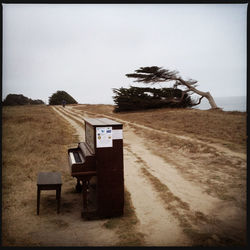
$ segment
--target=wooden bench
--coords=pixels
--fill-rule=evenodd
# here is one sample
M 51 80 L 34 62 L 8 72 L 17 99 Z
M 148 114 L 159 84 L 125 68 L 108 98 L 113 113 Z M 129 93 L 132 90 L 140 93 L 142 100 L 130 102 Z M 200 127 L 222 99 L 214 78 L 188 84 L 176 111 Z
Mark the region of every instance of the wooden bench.
M 57 172 L 39 172 L 37 178 L 37 215 L 39 215 L 40 199 L 40 194 L 41 190 L 56 190 L 57 208 L 57 213 L 61 212 L 60 211 L 60 207 L 61 189 L 62 182 L 61 179 L 61 173 Z

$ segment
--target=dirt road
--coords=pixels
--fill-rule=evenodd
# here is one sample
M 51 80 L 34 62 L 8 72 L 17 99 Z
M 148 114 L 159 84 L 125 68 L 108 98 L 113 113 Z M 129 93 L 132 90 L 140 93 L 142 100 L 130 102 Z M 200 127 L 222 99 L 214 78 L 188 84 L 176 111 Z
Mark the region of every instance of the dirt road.
M 139 219 L 136 230 L 144 235 L 145 246 L 174 246 L 209 245 L 222 245 L 227 242 L 233 241 L 237 242 L 245 240 L 243 234 L 245 226 L 246 216 L 245 210 L 235 206 L 232 202 L 219 199 L 206 193 L 202 185 L 198 185 L 186 178 L 183 174 L 172 162 L 181 156 L 175 155 L 176 158 L 169 162 L 152 152 L 147 145 L 147 139 L 137 133 L 137 129 L 150 131 L 153 128 L 143 126 L 122 120 L 124 127 L 123 131 L 124 153 L 124 165 L 125 187 L 130 194 L 137 218 Z M 64 108 L 60 107 L 53 107 L 56 113 L 61 115 L 75 130 L 79 137 L 79 141 L 84 141 L 84 117 L 93 116 L 102 117 L 102 114 L 96 114 L 85 112 L 81 112 L 72 106 L 68 106 Z M 234 157 L 244 158 L 245 156 L 230 151 L 217 145 L 210 145 L 222 153 L 230 155 Z M 192 138 L 183 137 L 175 135 L 180 139 L 193 141 Z M 104 231 L 102 237 L 105 242 L 105 233 Z M 157 147 L 157 145 L 152 144 L 152 147 Z M 239 235 L 234 234 L 239 231 Z

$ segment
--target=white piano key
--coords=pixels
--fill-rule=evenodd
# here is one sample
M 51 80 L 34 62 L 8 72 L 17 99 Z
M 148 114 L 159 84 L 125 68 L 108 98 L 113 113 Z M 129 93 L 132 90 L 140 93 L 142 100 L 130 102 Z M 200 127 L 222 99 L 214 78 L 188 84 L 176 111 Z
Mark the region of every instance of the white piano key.
M 69 153 L 71 160 L 72 164 L 75 164 L 76 162 L 74 157 L 73 152 L 71 152 Z

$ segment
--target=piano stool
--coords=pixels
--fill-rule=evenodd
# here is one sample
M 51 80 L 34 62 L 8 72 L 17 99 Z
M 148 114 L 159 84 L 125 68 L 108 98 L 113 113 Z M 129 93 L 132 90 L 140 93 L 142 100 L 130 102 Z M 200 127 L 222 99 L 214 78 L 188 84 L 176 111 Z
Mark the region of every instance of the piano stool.
M 62 183 L 61 178 L 61 173 L 59 172 L 39 172 L 37 178 L 37 215 L 39 215 L 40 199 L 40 194 L 41 190 L 56 190 L 57 208 L 57 213 L 61 212 L 60 211 L 60 207 L 61 191 L 61 187 Z

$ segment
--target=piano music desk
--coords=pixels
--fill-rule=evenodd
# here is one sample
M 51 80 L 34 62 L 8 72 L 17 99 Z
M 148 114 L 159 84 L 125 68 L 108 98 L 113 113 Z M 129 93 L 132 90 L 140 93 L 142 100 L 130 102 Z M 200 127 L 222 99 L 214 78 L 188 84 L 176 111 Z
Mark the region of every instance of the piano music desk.
M 57 172 L 39 172 L 37 178 L 37 215 L 39 215 L 40 199 L 40 194 L 41 190 L 56 190 L 57 208 L 57 213 L 59 213 L 60 209 L 61 188 L 62 183 L 61 178 L 61 173 Z

